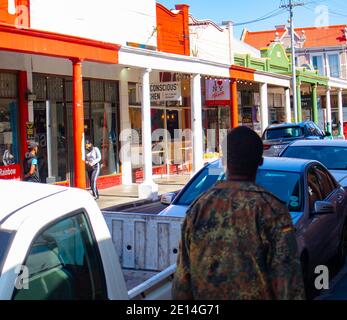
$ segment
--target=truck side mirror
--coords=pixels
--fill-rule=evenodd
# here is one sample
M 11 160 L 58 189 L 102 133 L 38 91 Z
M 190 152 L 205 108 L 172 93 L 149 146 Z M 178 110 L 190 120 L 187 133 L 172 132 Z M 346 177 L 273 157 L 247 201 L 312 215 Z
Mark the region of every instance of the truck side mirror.
M 166 193 L 161 196 L 161 203 L 166 205 L 170 205 L 173 201 L 176 196 L 176 194 L 174 193 Z

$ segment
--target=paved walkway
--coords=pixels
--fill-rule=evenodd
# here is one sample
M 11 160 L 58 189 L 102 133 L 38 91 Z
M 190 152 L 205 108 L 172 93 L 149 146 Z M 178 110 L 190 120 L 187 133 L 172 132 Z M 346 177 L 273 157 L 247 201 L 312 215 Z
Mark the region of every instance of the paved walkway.
M 132 202 L 140 200 L 138 197 L 138 184 L 134 184 L 130 186 L 116 186 L 108 189 L 100 190 L 99 189 L 100 197 L 97 201 L 100 209 L 103 209 L 118 205 Z M 183 188 L 185 184 L 189 181 L 191 175 L 174 175 L 165 177 L 162 178 L 154 179 L 155 183 L 157 183 L 159 188 L 159 196 L 165 193 L 177 191 Z

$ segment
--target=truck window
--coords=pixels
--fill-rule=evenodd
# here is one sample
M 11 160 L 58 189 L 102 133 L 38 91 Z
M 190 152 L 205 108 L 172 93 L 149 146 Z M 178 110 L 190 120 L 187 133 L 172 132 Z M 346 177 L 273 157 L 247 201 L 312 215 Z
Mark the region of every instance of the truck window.
M 94 300 L 107 299 L 107 295 L 105 281 L 102 264 L 98 249 L 88 222 L 83 212 L 59 221 L 53 224 L 39 234 L 35 239 L 30 249 L 24 265 L 26 266 L 29 273 L 28 286 L 21 289 L 15 289 L 13 300 Z

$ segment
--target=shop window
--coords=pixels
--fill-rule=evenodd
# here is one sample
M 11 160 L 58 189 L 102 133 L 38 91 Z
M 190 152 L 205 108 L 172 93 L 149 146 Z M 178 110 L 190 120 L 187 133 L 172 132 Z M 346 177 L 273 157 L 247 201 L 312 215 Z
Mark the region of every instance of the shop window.
M 18 119 L 17 96 L 17 75 L 14 73 L 0 73 L 0 166 L 6 166 L 18 164 L 19 160 L 19 146 L 18 127 L 17 123 Z
M 138 84 L 134 83 L 128 83 L 128 89 L 129 105 L 134 106 L 138 106 L 142 104 L 140 102 L 138 90 L 139 88 Z
M 48 77 L 47 80 L 47 99 L 51 101 L 63 101 L 64 99 L 63 80 L 62 78 L 54 78 Z
M 45 101 L 47 98 L 47 94 L 46 79 L 44 76 L 38 75 L 33 75 L 33 89 L 36 96 L 36 100 L 43 101 Z
M 12 165 L 18 163 L 18 137 L 17 114 L 17 105 L 15 100 L 1 98 L 0 101 L 0 166 L 7 166 Z
M 91 99 L 93 101 L 103 101 L 105 100 L 104 91 L 104 82 L 99 80 L 90 80 Z
M 0 97 L 3 98 L 12 98 L 17 96 L 17 78 L 16 74 L 12 73 L 0 73 Z

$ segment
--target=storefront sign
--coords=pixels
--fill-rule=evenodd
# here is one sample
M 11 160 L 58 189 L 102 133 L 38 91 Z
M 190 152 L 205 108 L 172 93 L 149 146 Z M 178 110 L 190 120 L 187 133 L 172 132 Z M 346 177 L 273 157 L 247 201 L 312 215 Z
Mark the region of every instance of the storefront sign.
M 26 130 L 27 140 L 34 140 L 35 136 L 34 138 L 34 123 L 32 122 L 27 122 L 26 125 Z
M 169 101 L 180 101 L 181 99 L 181 86 L 180 82 L 166 82 L 164 83 L 155 83 L 150 85 L 150 92 L 151 100 L 152 102 Z
M 230 84 L 229 80 L 220 80 L 216 79 L 218 80 L 206 80 L 206 106 L 217 106 L 230 105 L 231 101 L 230 100 Z
M 0 179 L 9 180 L 20 180 L 20 165 L 18 164 L 14 164 L 16 165 L 4 166 L 0 166 Z

